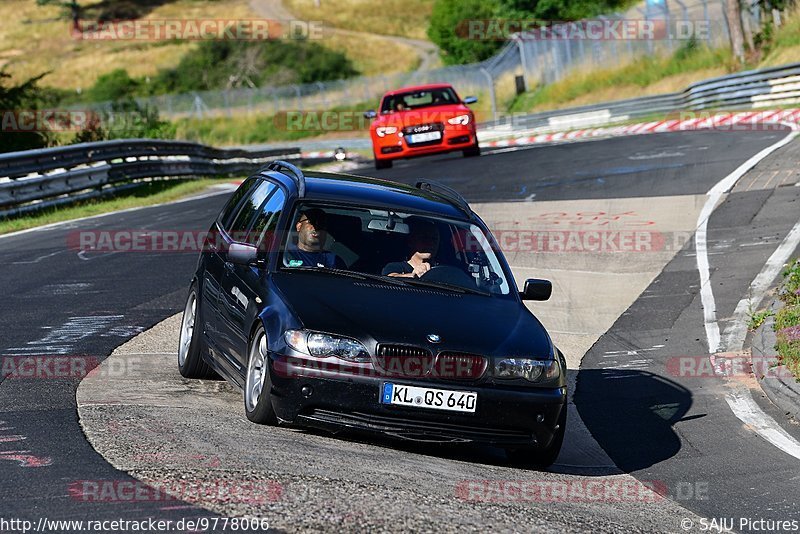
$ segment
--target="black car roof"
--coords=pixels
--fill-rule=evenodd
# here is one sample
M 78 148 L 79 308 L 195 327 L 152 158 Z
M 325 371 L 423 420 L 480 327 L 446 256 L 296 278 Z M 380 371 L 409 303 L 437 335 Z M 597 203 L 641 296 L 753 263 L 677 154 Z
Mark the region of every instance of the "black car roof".
M 428 213 L 451 218 L 468 219 L 470 214 L 464 212 L 453 202 L 440 194 L 420 189 L 413 186 L 387 180 L 341 173 L 329 173 L 310 171 L 304 171 L 305 189 L 303 200 L 333 202 L 347 204 L 365 205 Z M 282 173 L 269 173 L 273 176 L 278 175 L 287 185 L 294 182 Z

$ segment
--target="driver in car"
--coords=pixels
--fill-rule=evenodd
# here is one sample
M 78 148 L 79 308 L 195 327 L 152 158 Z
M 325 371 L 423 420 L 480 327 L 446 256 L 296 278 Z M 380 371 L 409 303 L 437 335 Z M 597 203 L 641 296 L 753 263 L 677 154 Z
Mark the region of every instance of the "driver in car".
M 406 261 L 389 262 L 383 269 L 381 274 L 385 276 L 396 277 L 417 278 L 421 277 L 436 265 L 435 260 L 439 247 L 439 233 L 435 225 L 430 221 L 410 221 L 410 230 L 408 238 L 408 246 L 410 255 Z
M 286 252 L 285 261 L 289 267 L 320 267 L 345 269 L 347 265 L 334 253 L 323 249 L 327 238 L 327 215 L 322 209 L 313 208 L 301 212 L 296 226 L 297 236 L 297 245 L 290 244 Z

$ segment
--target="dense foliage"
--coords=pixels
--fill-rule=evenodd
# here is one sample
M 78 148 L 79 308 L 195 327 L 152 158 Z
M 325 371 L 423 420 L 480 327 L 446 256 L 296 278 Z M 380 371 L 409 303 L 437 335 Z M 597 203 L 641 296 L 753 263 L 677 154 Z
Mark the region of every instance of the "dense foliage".
M 357 74 L 350 61 L 345 55 L 309 41 L 210 41 L 204 42 L 195 50 L 186 54 L 175 68 L 162 70 L 151 78 L 134 79 L 122 68 L 99 77 L 86 96 L 86 101 L 110 101 L 140 96 L 247 87 L 254 87 L 334 80 L 350 77 Z
M 469 21 L 480 21 L 486 25 L 490 21 L 502 23 L 506 21 L 532 20 L 547 21 L 571 21 L 617 11 L 632 3 L 628 0 L 436 0 L 433 10 L 428 31 L 429 38 L 439 46 L 443 53 L 443 60 L 449 64 L 461 64 L 479 61 L 489 58 L 503 45 L 503 39 L 496 34 L 486 38 L 470 36 L 466 30 Z
M 4 71 L 0 70 L 0 113 L 2 113 L 2 127 L 0 131 L 0 152 L 9 152 L 46 147 L 50 141 L 47 131 L 19 131 L 18 124 L 19 112 L 24 111 L 28 112 L 37 110 L 47 103 L 47 95 L 37 84 L 41 76 L 17 85 L 12 84 L 10 80 L 11 76 Z

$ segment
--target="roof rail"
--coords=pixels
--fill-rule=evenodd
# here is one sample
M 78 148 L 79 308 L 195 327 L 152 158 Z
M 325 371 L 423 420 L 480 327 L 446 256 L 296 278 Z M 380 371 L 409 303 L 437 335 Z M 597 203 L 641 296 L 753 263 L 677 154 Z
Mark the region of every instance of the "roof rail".
M 416 183 L 416 188 L 422 190 L 432 193 L 447 200 L 461 210 L 471 217 L 473 212 L 465 199 L 455 190 L 445 185 L 435 182 L 420 181 Z
M 305 177 L 303 173 L 299 168 L 292 164 L 282 160 L 275 160 L 268 164 L 267 169 L 273 171 L 277 171 L 291 178 L 295 181 L 298 191 L 298 196 L 302 198 L 305 196 Z

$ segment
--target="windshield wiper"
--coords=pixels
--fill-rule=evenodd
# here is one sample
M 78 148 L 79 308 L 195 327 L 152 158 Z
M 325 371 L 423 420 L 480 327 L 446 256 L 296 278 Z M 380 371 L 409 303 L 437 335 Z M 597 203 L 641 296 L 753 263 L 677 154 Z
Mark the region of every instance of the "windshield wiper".
M 397 277 L 405 283 L 433 288 L 450 290 L 455 292 L 468 293 L 486 296 L 490 296 L 491 293 L 475 288 L 441 282 L 437 282 L 427 281 L 416 278 Z

